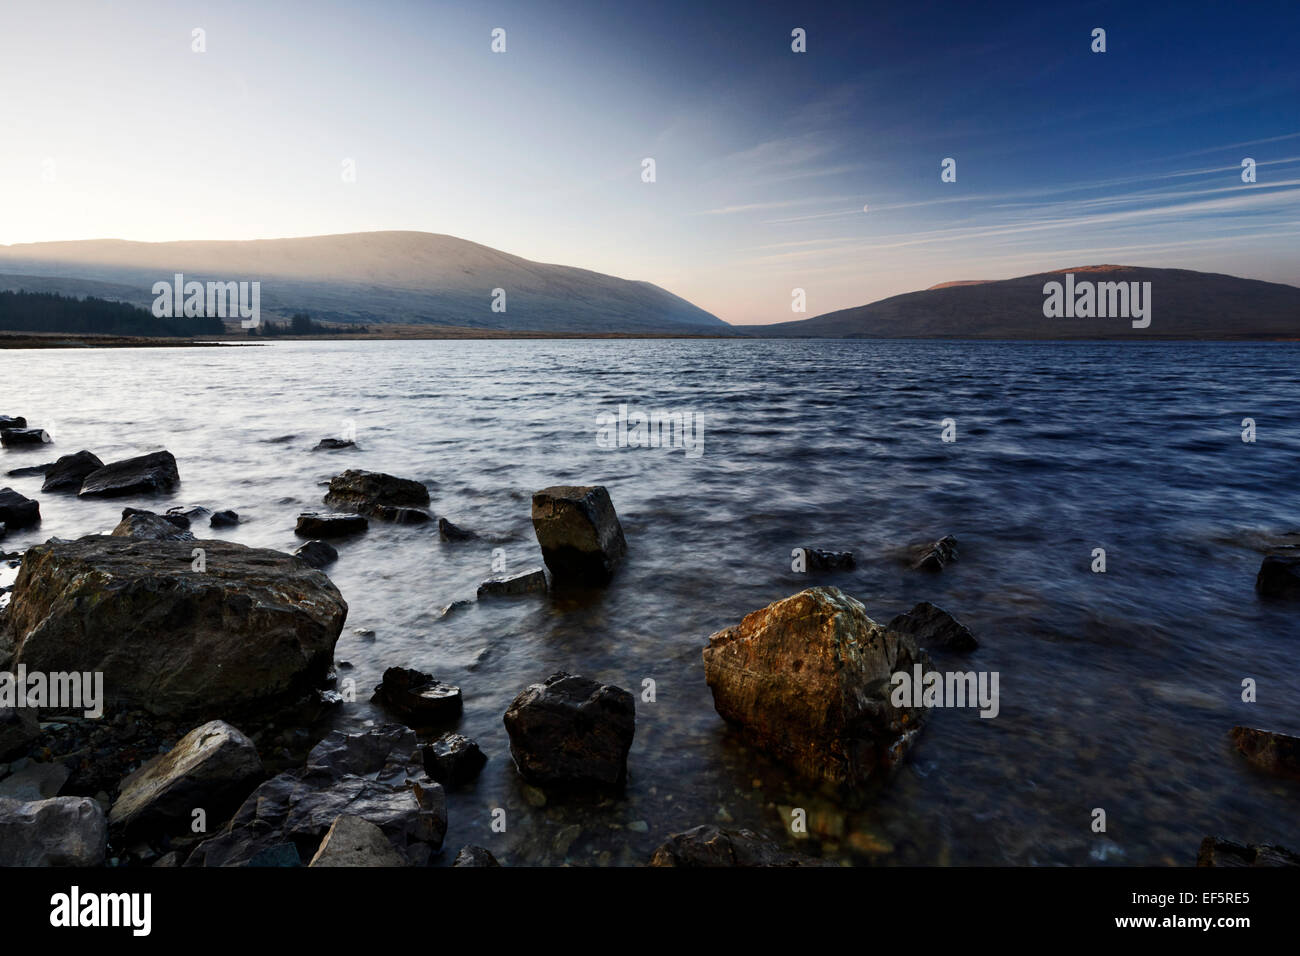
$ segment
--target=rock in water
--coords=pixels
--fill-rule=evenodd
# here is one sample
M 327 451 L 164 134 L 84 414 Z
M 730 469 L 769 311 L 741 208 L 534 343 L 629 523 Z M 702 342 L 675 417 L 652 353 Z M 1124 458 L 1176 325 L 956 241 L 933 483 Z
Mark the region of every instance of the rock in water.
M 238 525 L 240 521 L 239 515 L 232 510 L 222 510 L 211 515 L 209 523 L 211 527 L 216 528 L 232 527 Z
M 314 568 L 321 568 L 337 560 L 338 556 L 337 550 L 326 542 L 316 539 L 306 542 L 292 553 Z
M 110 826 L 133 836 L 167 832 L 172 836 L 189 834 L 192 810 L 200 806 L 214 824 L 227 818 L 265 775 L 256 747 L 250 739 L 225 722 L 215 719 L 187 733 L 170 751 L 153 758 L 123 780 L 109 816 Z
M 386 724 L 379 728 L 362 733 L 346 734 L 340 731 L 332 731 L 312 748 L 307 758 L 306 769 L 309 777 L 323 776 L 336 780 L 346 775 L 367 776 L 373 774 L 387 776 L 396 768 L 407 768 L 419 761 L 417 736 L 413 730 L 403 725 Z
M 1262 595 L 1272 597 L 1300 598 L 1300 557 L 1271 555 L 1264 558 L 1256 580 L 1256 590 Z
M 747 615 L 740 624 L 712 634 L 703 653 L 706 677 L 718 713 L 753 744 L 811 780 L 855 787 L 899 764 L 919 732 L 925 713 L 923 708 L 895 708 L 890 699 L 892 674 L 929 661 L 910 636 L 890 630 L 873 621 L 859 602 L 832 587 L 813 587 Z
M 84 479 L 79 494 L 83 497 L 117 497 L 140 494 L 153 494 L 173 490 L 180 482 L 176 461 L 170 452 L 164 450 L 109 464 L 90 473 Z
M 109 536 L 89 536 L 73 541 L 47 543 L 29 548 L 16 581 L 0 644 L 13 643 L 15 664 L 24 662 L 31 671 L 101 671 L 107 706 L 138 706 L 159 715 L 223 713 L 262 706 L 324 682 L 348 606 L 327 576 L 285 553 L 214 540 L 203 541 L 206 571 L 193 570 L 192 542 L 145 541 Z
M 382 520 L 412 523 L 420 520 L 408 512 L 427 507 L 430 502 L 428 490 L 420 482 L 380 473 L 350 469 L 332 479 L 323 501 L 329 507 L 340 510 L 353 511 Z M 427 521 L 430 517 L 422 512 L 418 512 Z
M 373 700 L 390 708 L 396 713 L 420 726 L 427 726 L 457 717 L 462 712 L 463 702 L 460 688 L 434 679 L 431 675 L 407 668 L 391 667 L 384 672 L 381 683 L 376 687 Z
M 603 586 L 609 582 L 616 566 L 626 553 L 627 547 L 623 531 L 607 490 L 602 486 L 553 486 L 533 494 L 531 515 L 534 528 L 545 562 L 558 586 Z
M 808 859 L 787 850 L 768 838 L 747 829 L 726 829 L 711 825 L 703 825 L 670 836 L 653 854 L 650 865 L 656 867 L 778 867 L 821 865 L 820 861 Z
M 357 447 L 355 441 L 330 437 L 320 440 L 316 446 L 312 449 L 313 451 L 328 450 L 338 450 Z
M 460 527 L 447 520 L 445 517 L 440 517 L 438 523 L 440 538 L 444 541 L 461 541 L 472 540 L 478 537 L 476 533 Z
M 323 839 L 309 866 L 314 867 L 398 867 L 407 865 L 407 861 L 397 852 L 380 827 L 360 817 L 345 814 L 337 817 Z
M 448 733 L 422 748 L 424 767 L 429 776 L 445 786 L 453 787 L 472 781 L 479 773 L 487 759 L 475 741 L 460 734 Z
M 486 579 L 479 585 L 476 596 L 480 599 L 491 596 L 514 596 L 532 593 L 545 593 L 547 589 L 547 582 L 544 570 L 540 568 L 534 568 L 514 574 L 499 575 Z
M 953 535 L 948 535 L 933 544 L 920 549 L 912 568 L 919 570 L 939 571 L 957 559 L 957 540 Z
M 1270 773 L 1300 779 L 1300 737 L 1242 726 L 1235 726 L 1230 733 L 1239 752 L 1252 764 Z
M 58 490 L 77 491 L 81 488 L 84 480 L 91 473 L 104 467 L 103 463 L 98 457 L 86 450 L 82 450 L 73 454 L 62 456 L 47 469 L 42 487 L 43 492 Z
M 28 803 L 0 798 L 0 867 L 68 866 L 81 867 L 101 866 L 106 860 L 107 826 L 104 810 L 96 800 L 88 797 L 57 797 Z
M 1197 859 L 1197 867 L 1254 867 L 1259 866 L 1278 867 L 1300 867 L 1300 856 L 1284 847 L 1272 845 L 1245 845 L 1207 835 L 1200 846 Z
M 2 488 L 0 492 L 0 521 L 11 531 L 34 526 L 41 520 L 38 502 L 26 497 L 10 488 Z
M 52 442 L 49 436 L 42 428 L 24 428 L 12 428 L 0 430 L 0 444 L 6 447 L 43 444 Z
M 295 532 L 299 536 L 319 538 L 340 537 L 367 531 L 369 524 L 366 517 L 356 514 L 333 513 L 304 513 L 298 516 Z
M 961 652 L 973 651 L 978 648 L 978 643 L 972 633 L 944 610 L 928 602 L 921 602 L 908 612 L 895 617 L 886 626 L 891 630 L 912 636 L 918 646 L 929 649 L 933 648 Z
M 25 417 L 19 416 L 14 416 L 0 415 L 0 430 L 21 429 L 27 428 L 27 421 Z
M 167 517 L 147 512 L 131 510 L 111 532 L 111 536 L 147 540 L 176 541 L 195 541 L 194 535 L 189 531 L 182 529 L 178 524 Z
M 452 865 L 454 867 L 500 867 L 499 863 L 487 849 L 474 845 L 465 845 L 458 853 Z
M 633 696 L 624 689 L 558 671 L 541 684 L 533 684 L 517 695 L 503 717 L 515 763 L 524 778 L 535 784 L 565 787 L 619 787 L 625 782 L 629 752 L 635 731 L 635 709 Z
M 809 548 L 803 549 L 808 570 L 825 571 L 852 570 L 855 566 L 855 560 L 852 551 L 838 552 Z

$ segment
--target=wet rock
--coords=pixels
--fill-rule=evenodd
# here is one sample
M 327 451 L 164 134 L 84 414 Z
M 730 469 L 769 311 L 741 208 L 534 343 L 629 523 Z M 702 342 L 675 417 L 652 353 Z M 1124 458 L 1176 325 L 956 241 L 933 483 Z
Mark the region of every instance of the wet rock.
M 0 798 L 16 799 L 25 802 L 58 797 L 72 772 L 61 763 L 41 762 L 30 762 L 17 771 L 0 781 Z
M 751 743 L 809 779 L 853 788 L 899 764 L 919 732 L 924 708 L 895 708 L 890 699 L 892 674 L 929 661 L 910 636 L 890 630 L 873 621 L 860 603 L 831 586 L 808 589 L 747 615 L 740 624 L 713 634 L 703 654 L 707 684 L 712 689 L 716 711 Z
M 888 629 L 911 636 L 919 647 L 959 652 L 973 651 L 978 648 L 978 643 L 972 633 L 944 610 L 928 602 L 921 602 L 909 611 L 894 618 L 887 625 Z
M 177 523 L 162 515 L 128 509 L 129 513 L 125 514 L 122 520 L 111 532 L 111 536 L 131 538 L 141 540 L 178 541 L 195 541 L 194 535 L 190 531 L 182 529 Z
M 1291 867 L 1300 866 L 1300 856 L 1284 847 L 1273 845 L 1244 845 L 1208 835 L 1202 842 L 1197 857 L 1197 867 Z
M 166 514 L 159 515 L 147 510 L 128 507 L 123 509 L 122 514 L 123 520 L 135 515 L 155 516 L 169 522 L 181 530 L 189 530 L 191 525 L 190 518 L 185 514 L 169 510 Z
M 462 712 L 463 702 L 460 688 L 434 679 L 431 675 L 412 669 L 391 666 L 384 672 L 381 683 L 377 685 L 372 700 L 387 707 L 400 716 L 413 722 L 418 726 L 427 726 L 454 718 Z
M 43 429 L 22 427 L 0 430 L 0 445 L 6 447 L 36 445 L 49 443 L 53 440 Z
M 769 867 L 822 866 L 822 862 L 803 857 L 787 850 L 768 838 L 747 829 L 725 829 L 709 823 L 670 836 L 667 841 L 655 850 L 650 862 L 653 867 Z
M 211 515 L 211 511 L 205 507 L 196 505 L 194 506 L 177 506 L 167 509 L 166 516 L 174 520 L 183 518 L 185 528 L 189 528 L 194 521 L 199 521 Z
M 9 470 L 5 472 L 6 477 L 28 477 L 46 474 L 54 463 L 48 463 L 22 467 Z
M 603 586 L 609 582 L 617 565 L 626 554 L 627 547 L 623 531 L 607 490 L 602 486 L 553 486 L 534 493 L 532 500 L 532 522 L 545 562 L 558 586 Z
M 339 537 L 363 532 L 368 529 L 369 523 L 367 518 L 358 514 L 342 513 L 304 513 L 298 516 L 295 532 L 298 536 L 317 538 Z
M 24 754 L 41 735 L 37 712 L 31 708 L 14 706 L 0 708 L 0 762 Z
M 432 518 L 427 512 L 413 508 L 397 507 L 385 505 L 375 505 L 366 512 L 373 518 L 395 524 L 422 524 L 430 522 Z
M 24 663 L 32 671 L 102 672 L 106 708 L 139 707 L 155 714 L 232 715 L 243 708 L 258 709 L 324 683 L 347 612 L 347 605 L 328 577 L 286 554 L 224 541 L 205 540 L 206 572 L 192 571 L 192 543 L 90 535 L 74 541 L 35 545 L 26 552 L 0 638 L 14 648 L 13 663 Z
M 418 740 L 414 731 L 402 725 L 388 724 L 364 733 L 346 734 L 340 731 L 333 731 L 320 741 L 309 753 L 306 764 L 308 775 L 315 777 L 322 776 L 337 780 L 347 775 L 366 776 L 400 768 L 406 773 L 411 765 L 419 765 Z
M 624 689 L 560 671 L 540 684 L 533 684 L 517 695 L 504 715 L 512 756 L 523 778 L 535 784 L 562 787 L 620 787 L 626 780 L 628 753 L 636 730 L 634 698 Z
M 61 490 L 76 492 L 80 489 L 85 478 L 93 472 L 104 467 L 104 463 L 98 457 L 85 449 L 72 454 L 63 456 L 46 469 L 42 492 Z
M 168 753 L 157 755 L 123 780 L 109 816 L 110 826 L 134 836 L 171 831 L 175 835 L 189 832 L 192 810 L 202 807 L 213 822 L 223 820 L 233 812 L 265 774 L 257 749 L 251 740 L 231 725 L 215 719 L 187 733 Z
M 339 450 L 356 447 L 355 441 L 345 439 L 333 438 L 322 438 L 312 450 L 314 451 L 329 450 Z
M 1270 597 L 1300 598 L 1300 557 L 1269 555 L 1264 558 L 1256 580 L 1256 590 L 1262 595 Z
M 487 849 L 474 845 L 465 845 L 458 853 L 452 865 L 454 867 L 500 867 L 499 863 Z
M 334 509 L 352 511 L 382 520 L 408 523 L 415 520 L 409 511 L 428 507 L 430 500 L 428 490 L 420 482 L 380 473 L 351 469 L 332 479 L 323 500 L 326 505 Z
M 338 552 L 333 546 L 324 541 L 315 539 L 307 542 L 295 550 L 293 554 L 301 559 L 314 568 L 321 568 L 336 561 L 338 557 Z
M 440 538 L 444 541 L 461 541 L 472 540 L 478 537 L 476 533 L 460 527 L 447 520 L 445 517 L 440 517 L 438 523 Z
M 239 515 L 232 510 L 222 510 L 212 514 L 209 523 L 212 528 L 219 528 L 232 527 L 238 525 L 240 521 Z
M 485 764 L 487 759 L 475 741 L 460 734 L 448 733 L 422 748 L 424 768 L 431 778 L 448 787 L 455 787 L 469 782 L 476 778 Z
M 0 520 L 10 531 L 22 529 L 38 525 L 41 519 L 38 501 L 26 497 L 10 488 L 2 488 L 0 492 Z
M 14 416 L 0 415 L 0 430 L 21 429 L 27 428 L 27 421 L 25 417 L 19 416 Z
M 80 497 L 118 497 L 127 495 L 152 494 L 171 491 L 181 482 L 175 458 L 165 450 L 109 464 L 92 472 L 85 477 L 79 493 Z
M 1285 777 L 1300 778 L 1300 737 L 1243 726 L 1234 726 L 1231 732 L 1232 739 L 1239 752 L 1253 765 L 1267 772 Z
M 477 589 L 477 597 L 481 599 L 492 596 L 514 596 L 532 593 L 544 593 L 547 589 L 547 581 L 544 569 L 535 568 L 513 574 L 498 575 L 484 580 Z
M 956 537 L 948 535 L 931 545 L 920 548 L 912 567 L 917 570 L 940 571 L 958 557 Z
M 309 865 L 313 867 L 398 867 L 407 865 L 407 860 L 399 854 L 380 827 L 360 817 L 346 814 L 337 817 L 327 832 Z
M 0 799 L 0 867 L 67 866 L 99 866 L 104 863 L 107 843 L 107 824 L 103 808 L 91 797 L 57 797 L 52 799 L 28 802 Z

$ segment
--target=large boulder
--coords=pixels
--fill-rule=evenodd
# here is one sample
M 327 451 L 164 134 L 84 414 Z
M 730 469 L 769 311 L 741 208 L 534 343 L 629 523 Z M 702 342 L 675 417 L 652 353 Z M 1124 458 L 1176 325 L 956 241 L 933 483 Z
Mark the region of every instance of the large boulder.
M 895 708 L 890 699 L 892 674 L 929 661 L 909 635 L 892 631 L 870 619 L 861 603 L 832 587 L 814 587 L 747 615 L 740 624 L 712 634 L 703 653 L 707 685 L 712 689 L 716 710 L 751 743 L 809 779 L 853 788 L 900 763 L 920 729 L 924 708 Z
M 170 831 L 173 836 L 188 833 L 193 811 L 200 807 L 213 822 L 227 819 L 265 774 L 255 743 L 236 729 L 219 719 L 200 726 L 185 735 L 170 751 L 152 758 L 124 780 L 109 815 L 109 825 L 133 836 Z
M 715 868 L 728 867 L 782 867 L 822 865 L 820 861 L 812 860 L 791 852 L 768 838 L 747 829 L 726 829 L 713 825 L 703 825 L 670 836 L 666 842 L 656 849 L 649 866 L 660 867 Z
M 0 798 L 0 867 L 36 867 L 57 866 L 94 867 L 104 864 L 107 845 L 107 824 L 103 807 L 90 797 L 57 797 L 28 803 Z
M 42 488 L 43 492 L 58 490 L 79 491 L 86 477 L 95 471 L 104 468 L 104 463 L 96 456 L 85 449 L 72 454 L 61 456 L 45 471 L 45 478 Z
M 405 866 L 407 861 L 399 854 L 380 827 L 358 816 L 345 814 L 337 817 L 327 832 L 309 865 L 313 867 L 384 867 Z
M 41 518 L 38 502 L 26 497 L 10 488 L 2 488 L 0 492 L 0 521 L 10 530 L 16 530 L 34 526 L 40 522 Z
M 1300 557 L 1271 555 L 1265 557 L 1256 578 L 1256 589 L 1261 595 L 1269 597 L 1300 598 Z
M 970 631 L 943 609 L 928 602 L 920 602 L 909 611 L 890 620 L 887 627 L 891 630 L 911 636 L 921 648 L 961 652 L 973 651 L 978 648 L 978 642 Z
M 602 586 L 608 583 L 617 565 L 626 554 L 627 546 L 622 528 L 606 488 L 602 486 L 553 486 L 535 493 L 532 498 L 531 518 L 544 559 L 557 585 Z
M 79 493 L 80 497 L 118 497 L 130 495 L 153 494 L 171 491 L 180 483 L 176 460 L 170 452 L 164 450 L 108 464 L 89 473 L 84 479 Z
M 324 682 L 348 606 L 327 576 L 288 554 L 224 541 L 159 541 L 90 535 L 74 541 L 54 541 L 28 549 L 17 578 L 0 642 L 14 647 L 13 660 L 35 671 L 102 671 L 107 706 L 136 706 L 161 715 L 227 715 L 269 703 Z M 191 552 L 196 544 L 205 551 L 205 571 L 195 571 Z
M 511 754 L 523 778 L 542 786 L 615 788 L 625 783 L 628 756 L 635 730 L 635 707 L 633 697 L 627 690 L 559 671 L 540 684 L 533 684 L 517 695 L 503 717 L 510 740 Z
M 417 514 L 427 521 L 431 516 L 416 510 L 427 507 L 431 501 L 428 491 L 420 482 L 381 473 L 350 469 L 332 479 L 323 501 L 327 506 L 342 511 L 352 511 L 382 520 L 412 523 L 420 520 Z

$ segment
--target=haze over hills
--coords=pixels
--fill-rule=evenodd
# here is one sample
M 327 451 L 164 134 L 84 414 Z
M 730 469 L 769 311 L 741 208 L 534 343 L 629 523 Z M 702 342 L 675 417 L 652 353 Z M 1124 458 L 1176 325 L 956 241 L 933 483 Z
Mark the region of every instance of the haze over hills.
M 556 332 L 630 332 L 700 334 L 728 333 L 732 328 L 717 317 L 651 283 L 618 278 L 580 268 L 535 262 L 453 236 L 416 232 L 387 231 L 269 240 L 143 243 L 121 240 L 89 240 L 0 246 L 0 289 L 21 289 L 114 299 L 149 308 L 154 301 L 153 284 L 183 272 L 187 281 L 260 281 L 263 318 L 275 318 L 306 310 L 317 321 L 364 324 L 399 323 Z M 505 311 L 492 311 L 495 289 L 505 289 Z
M 1300 338 L 1300 287 L 1207 272 L 1114 265 L 1092 265 L 1041 273 L 1005 280 L 966 280 L 942 283 L 926 290 L 898 295 L 861 306 L 790 322 L 738 328 L 752 335 L 817 337 L 1027 339 L 1178 338 L 1229 339 L 1252 338 Z M 1136 329 L 1125 317 L 1047 317 L 1044 312 L 1046 282 L 1066 283 L 1065 275 L 1072 272 L 1076 283 L 1150 283 L 1150 326 Z

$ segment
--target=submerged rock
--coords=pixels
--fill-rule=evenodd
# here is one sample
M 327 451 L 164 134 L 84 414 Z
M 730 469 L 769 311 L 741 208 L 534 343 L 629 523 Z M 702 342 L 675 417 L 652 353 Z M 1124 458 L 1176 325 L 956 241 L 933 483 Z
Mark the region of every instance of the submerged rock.
M 517 695 L 503 717 L 510 740 L 511 754 L 522 776 L 533 784 L 564 787 L 619 787 L 626 781 L 627 757 L 635 733 L 635 708 L 633 696 L 624 689 L 560 671 L 540 684 L 533 684 Z
M 1270 597 L 1300 598 L 1300 557 L 1271 555 L 1264 558 L 1256 579 L 1256 590 L 1262 595 Z
M 341 537 L 366 531 L 369 526 L 368 519 L 362 515 L 346 513 L 303 513 L 298 516 L 295 533 L 300 536 L 316 538 Z
M 104 463 L 98 457 L 86 450 L 82 450 L 59 458 L 45 471 L 45 480 L 42 486 L 42 492 L 59 490 L 78 491 L 82 486 L 84 479 L 90 474 L 104 467 Z
M 111 536 L 147 540 L 174 541 L 192 541 L 196 539 L 193 534 L 165 516 L 129 509 L 130 513 L 124 515 L 123 519 L 111 532 Z
M 440 517 L 438 523 L 440 538 L 444 541 L 463 541 L 476 539 L 478 535 L 471 531 L 461 528 L 449 521 L 444 517 Z
M 543 556 L 557 586 L 603 586 L 609 582 L 617 565 L 626 554 L 627 546 L 622 528 L 606 488 L 602 486 L 553 486 L 535 493 L 532 498 L 531 518 Z
M 50 443 L 52 439 L 43 429 L 22 427 L 20 428 L 7 428 L 0 431 L 0 443 L 3 447 L 34 445 Z
M 189 732 L 169 751 L 153 758 L 123 780 L 109 816 L 110 827 L 121 829 L 132 836 L 168 832 L 173 836 L 188 833 L 193 809 L 201 807 L 213 823 L 223 820 L 237 808 L 252 789 L 266 775 L 256 747 L 250 739 L 225 722 L 215 719 Z
M 310 862 L 310 867 L 398 867 L 407 865 L 407 860 L 399 854 L 381 828 L 359 816 L 345 814 L 337 817 L 322 840 L 319 848 Z
M 323 500 L 326 505 L 337 510 L 350 510 L 382 520 L 410 522 L 417 520 L 408 512 L 427 507 L 430 502 L 428 490 L 420 482 L 381 473 L 350 469 L 332 479 Z M 426 521 L 430 516 L 421 512 Z
M 655 850 L 649 865 L 656 867 L 769 867 L 822 866 L 821 861 L 809 859 L 785 849 L 770 839 L 747 829 L 725 829 L 709 823 L 670 836 L 667 841 Z
M 169 522 L 181 530 L 189 530 L 191 526 L 190 518 L 186 514 L 170 510 L 164 514 L 158 515 L 154 512 L 142 509 L 128 507 L 123 509 L 122 514 L 123 520 L 135 515 L 155 516 Z
M 326 542 L 316 539 L 306 542 L 292 553 L 314 568 L 321 568 L 337 560 L 338 552 L 334 547 Z
M 894 618 L 887 625 L 888 629 L 911 636 L 919 647 L 961 652 L 973 651 L 979 647 L 978 642 L 970 631 L 944 610 L 928 602 L 920 602 L 909 611 Z
M 312 451 L 331 450 L 338 450 L 357 447 L 355 441 L 330 437 L 321 439 Z
M 898 765 L 918 734 L 925 714 L 923 708 L 895 708 L 890 699 L 892 673 L 911 670 L 915 663 L 928 664 L 928 659 L 909 635 L 891 631 L 872 620 L 859 602 L 830 586 L 808 589 L 747 615 L 740 624 L 712 634 L 703 653 L 707 685 L 712 689 L 716 711 L 751 743 L 809 779 L 853 788 Z
M 173 490 L 180 482 L 176 461 L 170 452 L 164 450 L 109 464 L 90 473 L 85 477 L 79 493 L 80 497 L 115 497 L 140 494 L 154 494 Z
M 1245 845 L 1207 835 L 1199 848 L 1196 866 L 1201 867 L 1291 867 L 1300 866 L 1300 856 L 1284 847 L 1273 845 Z
M 222 510 L 212 514 L 209 522 L 210 527 L 217 528 L 233 527 L 240 523 L 240 519 L 238 514 L 232 510 Z
M 956 537 L 948 535 L 933 544 L 920 548 L 912 567 L 917 570 L 940 571 L 958 557 Z
M 535 568 L 513 574 L 498 575 L 484 580 L 477 589 L 477 597 L 481 599 L 492 596 L 514 596 L 532 593 L 544 593 L 547 589 L 547 581 L 544 569 Z
M 465 845 L 458 853 L 452 865 L 454 867 L 500 867 L 499 863 L 489 851 L 481 846 L 471 845 Z
M 58 866 L 93 867 L 104 864 L 107 845 L 107 824 L 103 807 L 94 799 L 87 797 L 58 797 L 28 803 L 0 798 L 0 867 L 39 867 Z
M 391 666 L 385 671 L 372 699 L 419 726 L 426 726 L 454 718 L 462 712 L 463 702 L 460 688 L 434 679 L 431 675 L 412 669 Z
M 477 777 L 487 759 L 475 741 L 460 734 L 448 733 L 422 748 L 424 767 L 429 776 L 445 786 L 452 787 L 468 783 Z
M 199 505 L 191 506 L 175 506 L 167 509 L 166 514 L 171 520 L 184 520 L 184 527 L 188 528 L 193 523 L 211 515 L 210 509 Z
M 1300 778 L 1300 738 L 1291 735 L 1242 726 L 1234 726 L 1230 734 L 1237 749 L 1250 763 L 1267 772 L 1286 777 Z
M 41 518 L 38 502 L 25 496 L 10 488 L 2 488 L 0 492 L 0 523 L 4 524 L 8 530 L 18 530 L 34 526 L 40 523 Z
M 15 664 L 24 662 L 31 671 L 102 671 L 106 706 L 136 706 L 156 714 L 199 714 L 256 708 L 319 685 L 327 674 L 348 606 L 328 577 L 284 553 L 213 540 L 200 542 L 206 554 L 206 571 L 193 571 L 192 542 L 143 540 L 108 536 L 89 536 L 73 541 L 37 545 L 27 550 L 0 638 L 13 644 Z
M 9 470 L 5 472 L 5 477 L 29 477 L 37 475 L 45 475 L 54 463 L 47 463 L 22 467 Z

